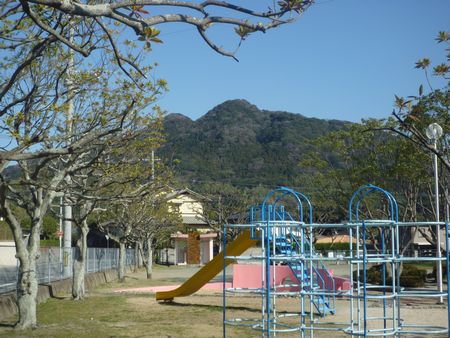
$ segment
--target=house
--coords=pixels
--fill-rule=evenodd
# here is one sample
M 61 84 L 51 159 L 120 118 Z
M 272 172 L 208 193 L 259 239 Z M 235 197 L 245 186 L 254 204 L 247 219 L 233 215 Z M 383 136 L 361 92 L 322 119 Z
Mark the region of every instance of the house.
M 175 190 L 168 194 L 169 210 L 175 211 L 179 213 L 182 220 L 182 229 L 171 235 L 174 245 L 174 249 L 165 249 L 161 250 L 161 262 L 169 262 L 176 265 L 195 264 L 205 264 L 212 260 L 214 251 L 214 239 L 217 238 L 217 233 L 211 230 L 204 216 L 203 203 L 209 200 L 207 198 L 189 189 L 185 189 Z
M 414 256 L 426 256 L 431 257 L 436 256 L 436 245 L 431 244 L 426 238 L 420 231 L 413 231 L 416 229 L 411 229 L 412 235 L 410 236 L 414 236 L 413 243 Z M 446 237 L 445 228 L 440 230 L 440 238 L 441 248 L 445 246 L 445 239 Z M 425 228 L 425 232 L 429 234 L 427 235 L 432 238 L 434 237 L 434 234 L 431 234 L 429 230 Z

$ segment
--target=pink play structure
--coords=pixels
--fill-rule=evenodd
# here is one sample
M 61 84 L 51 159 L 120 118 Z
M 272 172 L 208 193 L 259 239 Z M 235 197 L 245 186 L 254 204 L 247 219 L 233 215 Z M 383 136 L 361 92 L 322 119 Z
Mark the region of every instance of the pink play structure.
M 258 264 L 233 264 L 233 279 L 232 288 L 259 288 L 262 284 L 262 266 Z M 328 270 L 328 274 L 322 269 L 318 269 L 319 273 L 324 281 L 326 290 L 332 291 L 341 291 L 350 290 L 351 288 L 350 280 L 346 278 L 342 277 L 333 276 L 333 270 Z M 289 266 L 283 265 L 275 266 L 275 285 L 298 284 L 296 277 Z M 292 286 L 290 287 L 283 288 L 283 291 L 289 291 L 296 292 L 300 290 L 300 286 Z M 273 281 L 273 266 L 270 266 L 271 274 L 271 281 Z M 333 281 L 334 279 L 335 290 L 333 290 Z M 272 282 L 270 286 L 274 286 Z
M 248 288 L 260 288 L 262 283 L 262 274 L 261 270 L 262 266 L 258 264 L 233 264 L 233 278 L 232 283 L 226 283 L 225 288 L 232 288 L 243 289 Z M 277 266 L 276 269 L 275 281 L 276 285 L 291 284 L 298 284 L 292 271 L 289 266 L 282 265 L 284 266 Z M 167 291 L 179 287 L 179 285 L 167 285 L 163 286 L 159 286 L 145 287 L 129 289 L 130 288 L 117 290 L 114 292 L 133 292 L 137 293 L 144 292 L 154 292 Z M 328 271 L 335 283 L 335 291 L 341 291 L 350 290 L 351 288 L 350 280 L 346 278 L 342 277 L 333 276 L 333 270 L 328 270 Z M 223 291 L 223 282 L 211 282 L 204 285 L 200 290 L 207 291 Z M 328 274 L 325 273 L 324 270 L 319 269 L 319 272 L 325 282 L 325 289 L 331 291 L 332 289 L 332 283 Z M 293 286 L 289 287 L 277 289 L 281 291 L 297 292 L 300 290 L 299 286 Z M 271 281 L 273 274 L 273 268 L 271 265 Z

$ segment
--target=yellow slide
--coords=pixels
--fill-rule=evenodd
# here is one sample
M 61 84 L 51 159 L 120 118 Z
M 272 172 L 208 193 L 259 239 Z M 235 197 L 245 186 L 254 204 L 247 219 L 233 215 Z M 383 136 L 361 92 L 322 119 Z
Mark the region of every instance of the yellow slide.
M 184 283 L 180 286 L 173 290 L 156 293 L 156 300 L 173 300 L 174 297 L 179 297 L 191 295 L 200 289 L 204 285 L 218 274 L 224 268 L 224 261 L 223 251 L 217 255 L 208 263 Z M 257 240 L 252 240 L 250 234 L 250 230 L 245 230 L 231 243 L 226 248 L 226 254 L 230 256 L 239 256 L 246 250 L 251 247 L 256 245 Z M 234 261 L 228 258 L 225 263 L 227 266 Z

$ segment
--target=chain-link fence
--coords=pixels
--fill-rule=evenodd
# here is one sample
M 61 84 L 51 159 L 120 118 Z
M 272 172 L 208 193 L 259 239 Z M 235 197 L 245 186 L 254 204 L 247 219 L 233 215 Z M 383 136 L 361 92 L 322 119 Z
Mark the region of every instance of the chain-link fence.
M 72 266 L 74 260 L 78 257 L 79 253 L 75 248 L 68 249 L 54 247 L 48 248 L 41 248 L 40 256 L 37 262 L 37 270 L 38 282 L 42 284 L 64 279 L 71 278 L 73 274 Z M 90 273 L 102 271 L 118 267 L 119 255 L 119 249 L 115 248 L 88 248 L 86 263 L 86 273 Z M 12 258 L 0 260 L 0 293 L 3 293 L 15 290 L 18 277 L 18 261 L 12 254 Z M 133 266 L 135 261 L 134 249 L 127 249 L 126 254 L 126 266 Z M 5 253 L 10 255 L 11 247 L 4 247 L 0 245 L 0 254 L 5 255 Z

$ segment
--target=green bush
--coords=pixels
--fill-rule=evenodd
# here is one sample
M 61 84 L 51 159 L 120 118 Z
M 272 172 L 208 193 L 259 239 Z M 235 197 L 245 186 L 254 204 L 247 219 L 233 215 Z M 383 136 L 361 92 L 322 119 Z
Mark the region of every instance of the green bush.
M 400 277 L 400 285 L 407 287 L 422 287 L 425 285 L 425 281 L 427 276 L 427 274 L 426 270 L 420 269 L 414 266 L 410 265 L 405 265 L 404 264 L 402 273 Z
M 442 276 L 445 277 L 447 276 L 447 266 L 446 262 L 442 262 Z M 434 264 L 433 269 L 432 275 L 434 279 L 435 277 L 436 279 L 437 267 L 436 269 L 436 264 Z
M 424 287 L 427 275 L 426 270 L 418 269 L 417 267 L 410 265 L 404 265 L 402 273 L 400 277 L 400 285 L 406 287 Z M 368 269 L 366 273 L 366 279 L 368 283 L 378 285 L 382 285 L 382 265 L 376 265 Z M 392 279 L 388 276 L 386 279 L 386 285 L 390 285 L 392 283 Z M 360 281 L 363 282 L 363 270 L 360 270 Z M 354 273 L 354 278 L 356 281 L 356 270 Z
M 382 272 L 382 266 L 380 265 L 375 265 L 377 266 L 373 266 L 366 271 L 366 277 L 367 283 L 379 285 L 383 284 L 382 283 L 382 275 L 381 270 Z M 360 269 L 360 281 L 363 282 L 364 276 L 364 271 Z M 353 276 L 354 280 L 357 280 L 357 271 L 353 271 Z M 386 283 L 387 285 L 387 280 Z
M 380 285 L 382 284 L 382 279 L 381 266 L 374 266 L 367 270 L 366 277 L 368 283 Z M 362 281 L 363 278 L 363 275 L 361 273 L 360 277 Z

